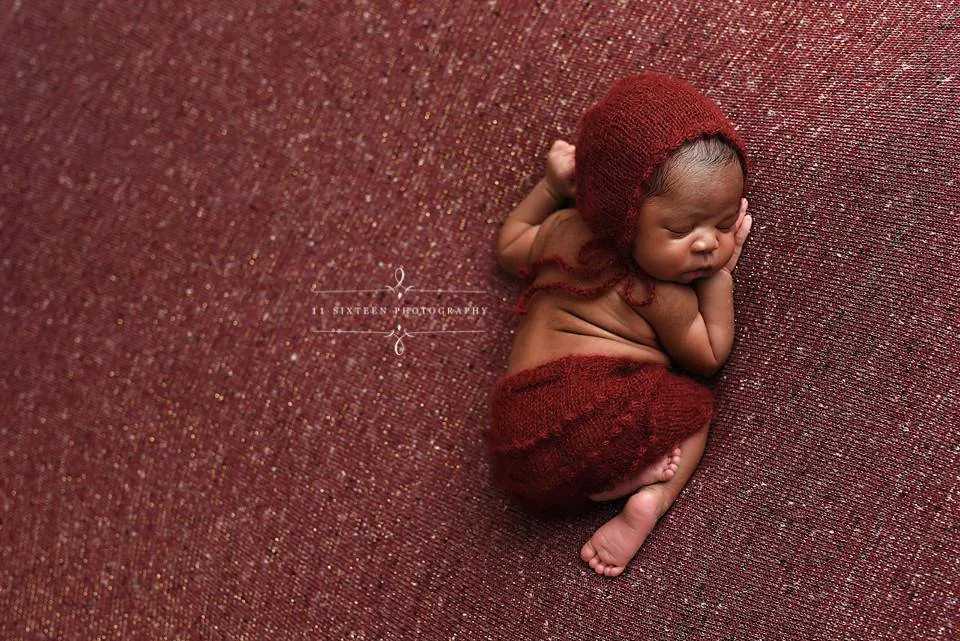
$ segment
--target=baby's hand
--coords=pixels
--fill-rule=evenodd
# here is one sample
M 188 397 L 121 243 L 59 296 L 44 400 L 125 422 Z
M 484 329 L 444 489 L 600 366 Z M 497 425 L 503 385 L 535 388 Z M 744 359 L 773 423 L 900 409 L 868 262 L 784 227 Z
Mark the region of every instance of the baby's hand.
M 575 196 L 575 146 L 561 140 L 557 140 L 553 144 L 547 156 L 546 183 L 551 195 L 558 203 Z
M 740 256 L 743 245 L 749 234 L 752 227 L 752 216 L 746 213 L 748 205 L 747 201 L 744 197 L 741 201 L 741 205 L 738 219 L 734 227 L 734 233 L 735 245 L 733 253 L 730 259 L 722 269 L 732 272 L 736 265 Z

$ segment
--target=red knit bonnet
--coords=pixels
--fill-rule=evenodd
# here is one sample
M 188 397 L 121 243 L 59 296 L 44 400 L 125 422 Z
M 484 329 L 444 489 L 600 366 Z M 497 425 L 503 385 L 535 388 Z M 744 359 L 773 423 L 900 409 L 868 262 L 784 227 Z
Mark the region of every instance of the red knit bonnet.
M 715 104 L 683 81 L 659 73 L 644 72 L 619 80 L 603 98 L 586 112 L 581 120 L 575 156 L 576 207 L 596 237 L 579 249 L 577 265 L 570 265 L 560 256 L 544 257 L 534 262 L 529 270 L 521 270 L 521 276 L 534 276 L 543 266 L 552 265 L 581 277 L 600 277 L 602 282 L 594 286 L 577 286 L 563 280 L 532 283 L 522 294 L 513 311 L 524 313 L 529 297 L 541 290 L 562 289 L 580 297 L 591 298 L 621 282 L 620 294 L 629 305 L 636 307 L 651 303 L 655 294 L 652 281 L 640 269 L 632 257 L 638 218 L 646 195 L 644 187 L 654 170 L 685 144 L 706 136 L 719 136 L 735 148 L 742 162 L 746 187 L 747 161 L 743 143 L 731 124 Z M 637 277 L 649 283 L 647 299 L 635 300 L 630 292 Z
M 644 72 L 618 81 L 603 98 L 586 112 L 581 120 L 576 150 L 576 207 L 596 236 L 612 244 L 621 255 L 631 256 L 638 216 L 645 197 L 644 185 L 655 168 L 686 143 L 705 136 L 719 135 L 737 150 L 746 169 L 746 155 L 743 143 L 730 122 L 712 101 L 681 80 L 657 73 Z

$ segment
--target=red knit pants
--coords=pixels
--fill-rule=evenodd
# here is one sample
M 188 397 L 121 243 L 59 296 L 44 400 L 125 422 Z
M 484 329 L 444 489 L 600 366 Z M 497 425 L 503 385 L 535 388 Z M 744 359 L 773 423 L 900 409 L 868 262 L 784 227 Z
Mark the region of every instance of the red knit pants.
M 494 483 L 531 509 L 568 511 L 585 505 L 590 494 L 605 491 L 649 465 L 687 437 L 708 426 L 713 416 L 712 392 L 692 379 L 672 373 L 666 368 L 617 357 L 593 355 L 573 355 L 501 378 L 495 385 L 491 400 L 491 427 L 484 432 Z

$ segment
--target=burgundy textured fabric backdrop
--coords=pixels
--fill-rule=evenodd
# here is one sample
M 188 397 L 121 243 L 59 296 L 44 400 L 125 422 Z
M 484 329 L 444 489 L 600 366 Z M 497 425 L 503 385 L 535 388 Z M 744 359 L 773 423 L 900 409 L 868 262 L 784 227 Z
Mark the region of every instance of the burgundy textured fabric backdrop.
M 958 625 L 958 279 L 957 150 L 960 145 L 960 11 L 954 3 L 695 3 L 509 3 L 155 2 L 7 2 L 0 7 L 0 248 L 2 252 L 0 634 L 4 638 L 536 639 L 665 638 L 951 639 Z M 641 68 L 674 72 L 710 94 L 736 121 L 752 153 L 755 230 L 738 270 L 737 350 L 717 381 L 718 415 L 701 469 L 625 574 L 615 581 L 596 576 L 577 557 L 581 544 L 616 505 L 574 519 L 544 520 L 525 515 L 489 487 L 481 439 L 489 390 L 504 367 L 515 319 L 507 312 L 521 286 L 497 270 L 491 251 L 499 222 L 538 178 L 551 140 L 574 135 L 578 116 L 616 79 Z M 381 306 L 387 313 L 345 316 L 339 308 Z

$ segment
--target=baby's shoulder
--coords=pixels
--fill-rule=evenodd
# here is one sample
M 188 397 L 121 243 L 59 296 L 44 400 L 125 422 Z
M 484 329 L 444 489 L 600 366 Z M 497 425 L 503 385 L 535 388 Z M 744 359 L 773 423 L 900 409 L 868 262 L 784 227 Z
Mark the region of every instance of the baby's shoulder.
M 669 323 L 674 320 L 684 318 L 698 311 L 698 300 L 695 290 L 689 285 L 666 281 L 638 278 L 633 282 L 630 293 L 633 300 L 651 300 L 648 304 L 635 308 L 636 312 L 647 320 L 656 324 Z
M 577 210 L 573 208 L 556 211 L 543 222 L 544 226 L 533 247 L 533 260 L 538 260 L 545 257 L 559 256 L 569 263 L 575 262 L 579 251 L 583 245 L 594 237 L 591 231 Z

